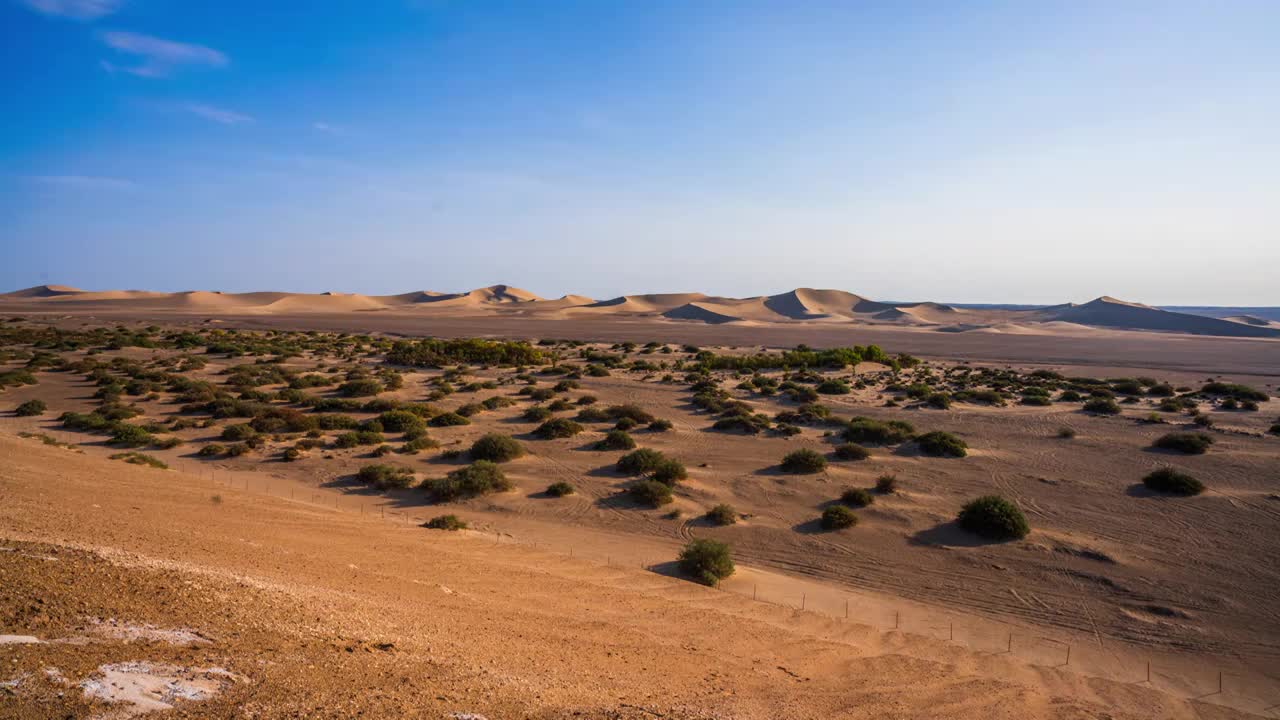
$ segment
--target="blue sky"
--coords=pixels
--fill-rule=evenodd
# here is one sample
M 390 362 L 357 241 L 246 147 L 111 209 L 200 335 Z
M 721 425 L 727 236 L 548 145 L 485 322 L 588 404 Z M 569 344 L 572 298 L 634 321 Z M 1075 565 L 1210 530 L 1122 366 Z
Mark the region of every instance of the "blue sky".
M 190 3 L 173 0 L 0 0 L 0 80 L 7 102 L 0 142 L 0 290 L 49 282 L 96 288 L 392 292 L 461 289 L 505 281 L 547 295 L 679 291 L 751 296 L 803 286 L 840 288 L 879 298 L 965 302 L 1062 302 L 1105 294 L 1159 304 L 1280 305 L 1280 92 L 1280 2 L 667 2 L 426 0 Z

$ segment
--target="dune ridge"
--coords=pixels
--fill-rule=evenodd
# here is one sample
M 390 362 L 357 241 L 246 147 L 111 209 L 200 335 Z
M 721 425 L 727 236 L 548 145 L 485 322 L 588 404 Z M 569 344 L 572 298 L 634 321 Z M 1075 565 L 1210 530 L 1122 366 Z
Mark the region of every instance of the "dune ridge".
M 340 314 L 354 312 L 383 312 L 446 316 L 504 315 L 556 319 L 592 318 L 708 324 L 786 324 L 809 323 L 896 326 L 917 331 L 1034 334 L 1085 333 L 1098 329 L 1252 338 L 1280 338 L 1280 323 L 1247 313 L 1221 318 L 1168 310 L 1104 296 L 1083 304 L 1072 303 L 1023 309 L 1003 306 L 956 306 L 934 302 L 886 302 L 838 289 L 798 288 L 777 294 L 737 298 L 695 292 L 632 294 L 601 300 L 571 293 L 552 300 L 512 285 L 498 284 L 461 292 L 416 291 L 387 295 L 328 292 L 315 294 L 265 291 L 238 293 L 198 290 L 170 293 L 135 290 L 89 291 L 67 286 L 45 284 L 0 295 L 0 308 L 10 311 L 61 311 L 126 312 L 131 309 L 155 312 L 266 315 Z

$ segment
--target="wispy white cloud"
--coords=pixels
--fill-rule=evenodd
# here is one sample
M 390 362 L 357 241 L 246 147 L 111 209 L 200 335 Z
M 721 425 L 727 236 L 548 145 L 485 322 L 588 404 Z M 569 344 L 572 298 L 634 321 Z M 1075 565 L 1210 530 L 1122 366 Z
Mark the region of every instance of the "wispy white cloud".
M 321 121 L 312 122 L 312 129 L 318 132 L 334 135 L 340 135 L 345 134 L 346 129 L 340 126 Z
M 110 31 L 101 34 L 101 40 L 107 46 L 121 53 L 141 57 L 141 63 L 137 65 L 123 66 L 104 60 L 101 66 L 110 72 L 124 72 L 143 77 L 165 77 L 179 66 L 193 66 L 219 68 L 227 65 L 229 60 L 223 52 L 201 45 L 177 42 L 142 34 L 123 31 Z
M 128 190 L 138 188 L 137 184 L 130 180 L 112 177 L 79 175 L 40 175 L 38 176 L 28 176 L 28 180 L 41 186 L 91 190 Z
M 226 125 L 238 125 L 252 122 L 253 118 L 248 115 L 227 109 L 200 103 L 187 103 L 181 106 L 183 110 L 208 120 Z
M 35 11 L 46 15 L 64 17 L 81 21 L 91 21 L 112 14 L 118 10 L 121 4 L 120 0 L 20 0 L 24 5 Z

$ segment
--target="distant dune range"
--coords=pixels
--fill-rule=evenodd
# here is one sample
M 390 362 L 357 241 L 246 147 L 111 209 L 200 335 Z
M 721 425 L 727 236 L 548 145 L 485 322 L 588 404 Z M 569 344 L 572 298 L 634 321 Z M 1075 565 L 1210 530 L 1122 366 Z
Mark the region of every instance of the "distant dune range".
M 138 311 L 181 314 L 294 315 L 375 312 L 415 317 L 470 317 L 499 316 L 547 319 L 617 319 L 747 326 L 812 324 L 883 326 L 951 333 L 1062 335 L 1081 336 L 1104 329 L 1247 338 L 1280 338 L 1280 323 L 1268 318 L 1270 308 L 1252 308 L 1250 313 L 1214 316 L 1213 308 L 1197 308 L 1195 313 L 1164 309 L 1102 297 L 1087 303 L 1039 307 L 955 306 L 931 302 L 878 302 L 846 291 L 800 288 L 777 295 L 733 298 L 687 293 L 627 295 L 601 301 L 573 294 L 550 300 L 518 288 L 501 284 L 459 293 L 421 291 L 385 296 L 335 293 L 310 294 L 279 292 L 226 293 L 206 291 L 168 293 L 133 290 L 87 291 L 61 285 L 43 285 L 0 295 L 0 311 L 103 313 Z

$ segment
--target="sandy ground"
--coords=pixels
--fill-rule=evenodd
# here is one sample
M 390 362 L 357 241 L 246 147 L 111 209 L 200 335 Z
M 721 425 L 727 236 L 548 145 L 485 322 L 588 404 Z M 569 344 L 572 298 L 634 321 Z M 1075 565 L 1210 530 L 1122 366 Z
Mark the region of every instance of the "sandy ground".
M 0 629 L 36 637 L 41 643 L 0 645 L 0 717 L 120 717 L 165 703 L 168 716 L 208 717 L 653 718 L 1226 718 L 1246 716 L 1206 698 L 1188 702 L 1142 684 L 1109 682 L 909 633 L 882 632 L 859 623 L 751 600 L 634 568 L 613 567 L 517 545 L 495 544 L 485 535 L 434 532 L 279 497 L 268 498 L 173 471 L 149 471 L 2 435 L 0 474 Z M 94 632 L 103 623 L 135 632 Z
M 53 418 L 64 411 L 90 411 L 94 386 L 78 374 L 40 373 L 40 383 L 0 393 L 0 536 L 64 547 L 31 547 L 0 554 L 0 563 L 23 562 L 71 547 L 94 548 L 131 578 L 142 568 L 254 577 L 253 583 L 219 591 L 243 604 L 239 615 L 210 609 L 189 620 L 173 614 L 115 612 L 92 582 L 104 557 L 74 555 L 77 579 L 43 577 L 39 562 L 19 574 L 48 593 L 72 587 L 85 609 L 52 632 L 22 620 L 31 596 L 3 596 L 15 619 L 0 626 L 0 634 L 79 638 L 107 619 L 222 638 L 263 602 L 249 593 L 281 584 L 304 590 L 310 604 L 352 603 L 349 617 L 310 616 L 313 623 L 375 623 L 398 649 L 413 620 L 444 623 L 432 614 L 439 600 L 412 581 L 459 583 L 412 574 L 424 559 L 457 552 L 450 567 L 492 603 L 510 572 L 525 573 L 514 600 L 478 609 L 467 630 L 501 634 L 514 604 L 542 634 L 549 617 L 617 601 L 622 605 L 573 617 L 572 632 L 584 632 L 680 644 L 694 626 L 704 668 L 720 653 L 754 659 L 762 652 L 806 679 L 802 701 L 786 682 L 736 665 L 715 695 L 691 685 L 682 700 L 652 705 L 667 687 L 651 677 L 666 662 L 635 663 L 626 653 L 557 659 L 584 694 L 555 694 L 551 705 L 483 705 L 479 691 L 470 707 L 431 706 L 428 717 L 463 711 L 537 717 L 580 710 L 593 717 L 631 717 L 622 702 L 672 717 L 907 717 L 1096 716 L 1102 706 L 1115 716 L 1214 717 L 1220 706 L 1260 713 L 1280 702 L 1280 616 L 1270 599 L 1279 585 L 1280 441 L 1264 432 L 1279 408 L 1271 401 L 1258 413 L 1213 411 L 1218 442 L 1207 456 L 1173 457 L 1148 449 L 1153 437 L 1180 426 L 1137 423 L 1151 409 L 1143 403 L 1114 418 L 1088 416 L 1072 406 L 992 408 L 958 403 L 949 410 L 888 408 L 875 390 L 822 398 L 837 414 L 908 420 L 922 430 L 949 430 L 964 438 L 973 452 L 965 459 L 926 458 L 908 448 L 874 449 L 870 461 L 834 464 L 820 475 L 786 476 L 775 468 L 782 455 L 798 447 L 830 449 L 819 427 L 793 438 L 712 432 L 711 418 L 690 406 L 688 388 L 629 373 L 584 378 L 570 395 L 595 394 L 602 405 L 632 402 L 674 423 L 673 432 L 635 432 L 637 441 L 683 460 L 691 472 L 672 507 L 646 511 L 619 497 L 626 480 L 611 469 L 619 453 L 590 450 L 607 424 L 567 440 L 539 441 L 519 415 L 529 401 L 473 417 L 473 426 L 430 429 L 445 448 L 465 448 L 485 431 L 517 436 L 530 454 L 505 466 L 517 490 L 436 508 L 417 491 L 373 493 L 351 477 L 370 461 L 407 465 L 421 478 L 437 477 L 461 464 L 430 453 L 371 460 L 367 449 L 313 451 L 295 463 L 279 462 L 280 442 L 242 458 L 197 459 L 194 451 L 217 438 L 220 427 L 181 431 L 185 446 L 148 451 L 175 468 L 166 472 L 112 462 L 100 436 L 64 431 Z M 1036 701 L 1001 705 L 1006 695 L 945 701 L 931 689 L 915 699 L 892 685 L 893 673 L 839 659 L 815 667 L 810 641 L 852 645 L 855 658 L 901 656 L 934 664 L 924 673 L 952 693 L 984 692 L 968 682 L 1016 680 Z M 212 684 L 229 699 L 264 681 L 230 655 L 107 655 L 83 658 L 77 684 L 99 666 L 144 661 L 183 669 L 183 682 Z M 1022 543 L 983 544 L 957 531 L 951 519 L 965 500 L 993 491 L 1016 500 L 1035 528 Z M 665 576 L 681 543 L 694 536 L 729 540 L 741 569 L 716 593 Z M 885 472 L 897 473 L 902 491 L 860 511 L 859 527 L 840 533 L 815 532 L 816 515 L 846 486 L 869 486 Z M 1045 365 L 1067 373 L 1110 377 L 1145 374 L 1193 386 L 1216 374 L 1210 365 L 1174 370 L 1112 363 L 1106 353 Z M 1195 472 L 1211 489 L 1197 498 L 1153 498 L 1137 484 L 1143 473 L 1167 463 Z M 443 537 L 406 523 L 456 511 L 479 532 Z M 741 617 L 803 634 L 750 645 L 734 628 Z M 383 396 L 421 402 L 436 371 L 407 372 L 404 389 Z M 732 503 L 745 520 L 729 528 L 710 527 L 699 516 L 719 501 Z M 703 628 L 704 618 L 676 617 L 687 596 L 699 610 L 732 605 L 733 616 Z M 277 634 L 308 618 L 291 595 L 269 623 Z M 390 692 L 390 674 L 361 665 L 350 671 L 404 703 L 416 695 Z M 371 596 L 367 577 L 341 569 L 384 567 L 395 583 Z M 41 418 L 13 418 L 8 409 L 30 398 L 44 399 L 51 410 Z M 438 401 L 445 409 L 516 391 L 503 386 Z M 179 411 L 173 402 L 136 399 L 148 419 L 165 420 Z M 557 479 L 573 483 L 578 494 L 552 501 L 541 490 Z M 69 450 L 15 437 L 19 431 L 46 433 L 75 447 Z M 867 673 L 870 696 L 841 684 L 840 672 Z M 794 404 L 737 393 L 757 409 L 771 414 Z M 235 360 L 213 358 L 196 376 L 212 380 Z M 1280 377 L 1239 373 L 1226 378 L 1271 387 Z M 113 353 L 143 361 L 172 352 L 132 348 Z M 42 644 L 0 646 L 0 654 L 52 651 Z M 615 628 L 637 606 L 652 624 Z M 654 601 L 616 599 L 644 588 L 663 588 Z M 138 576 L 137 603 L 145 607 L 152 581 Z M 295 664 L 282 673 L 301 685 L 309 668 Z M 560 635 L 538 634 L 535 642 L 571 647 Z M 292 706 L 274 706 L 263 715 L 308 714 Z M 1240 348 L 1263 341 L 1234 342 L 1236 362 L 1253 362 Z M 711 696 L 752 699 L 740 705 L 714 705 Z M 375 716 L 396 707 L 361 699 Z M 317 360 L 303 356 L 287 365 L 310 370 Z M 137 680 L 136 666 L 104 669 Z M 593 685 L 612 688 L 606 697 L 585 694 Z M 474 379 L 496 378 L 511 371 L 485 370 Z M 1055 436 L 1064 425 L 1077 431 L 1070 441 Z M 462 694 L 475 675 L 454 677 Z M 218 669 L 256 682 L 227 681 Z M 388 610 L 399 598 L 414 609 Z

